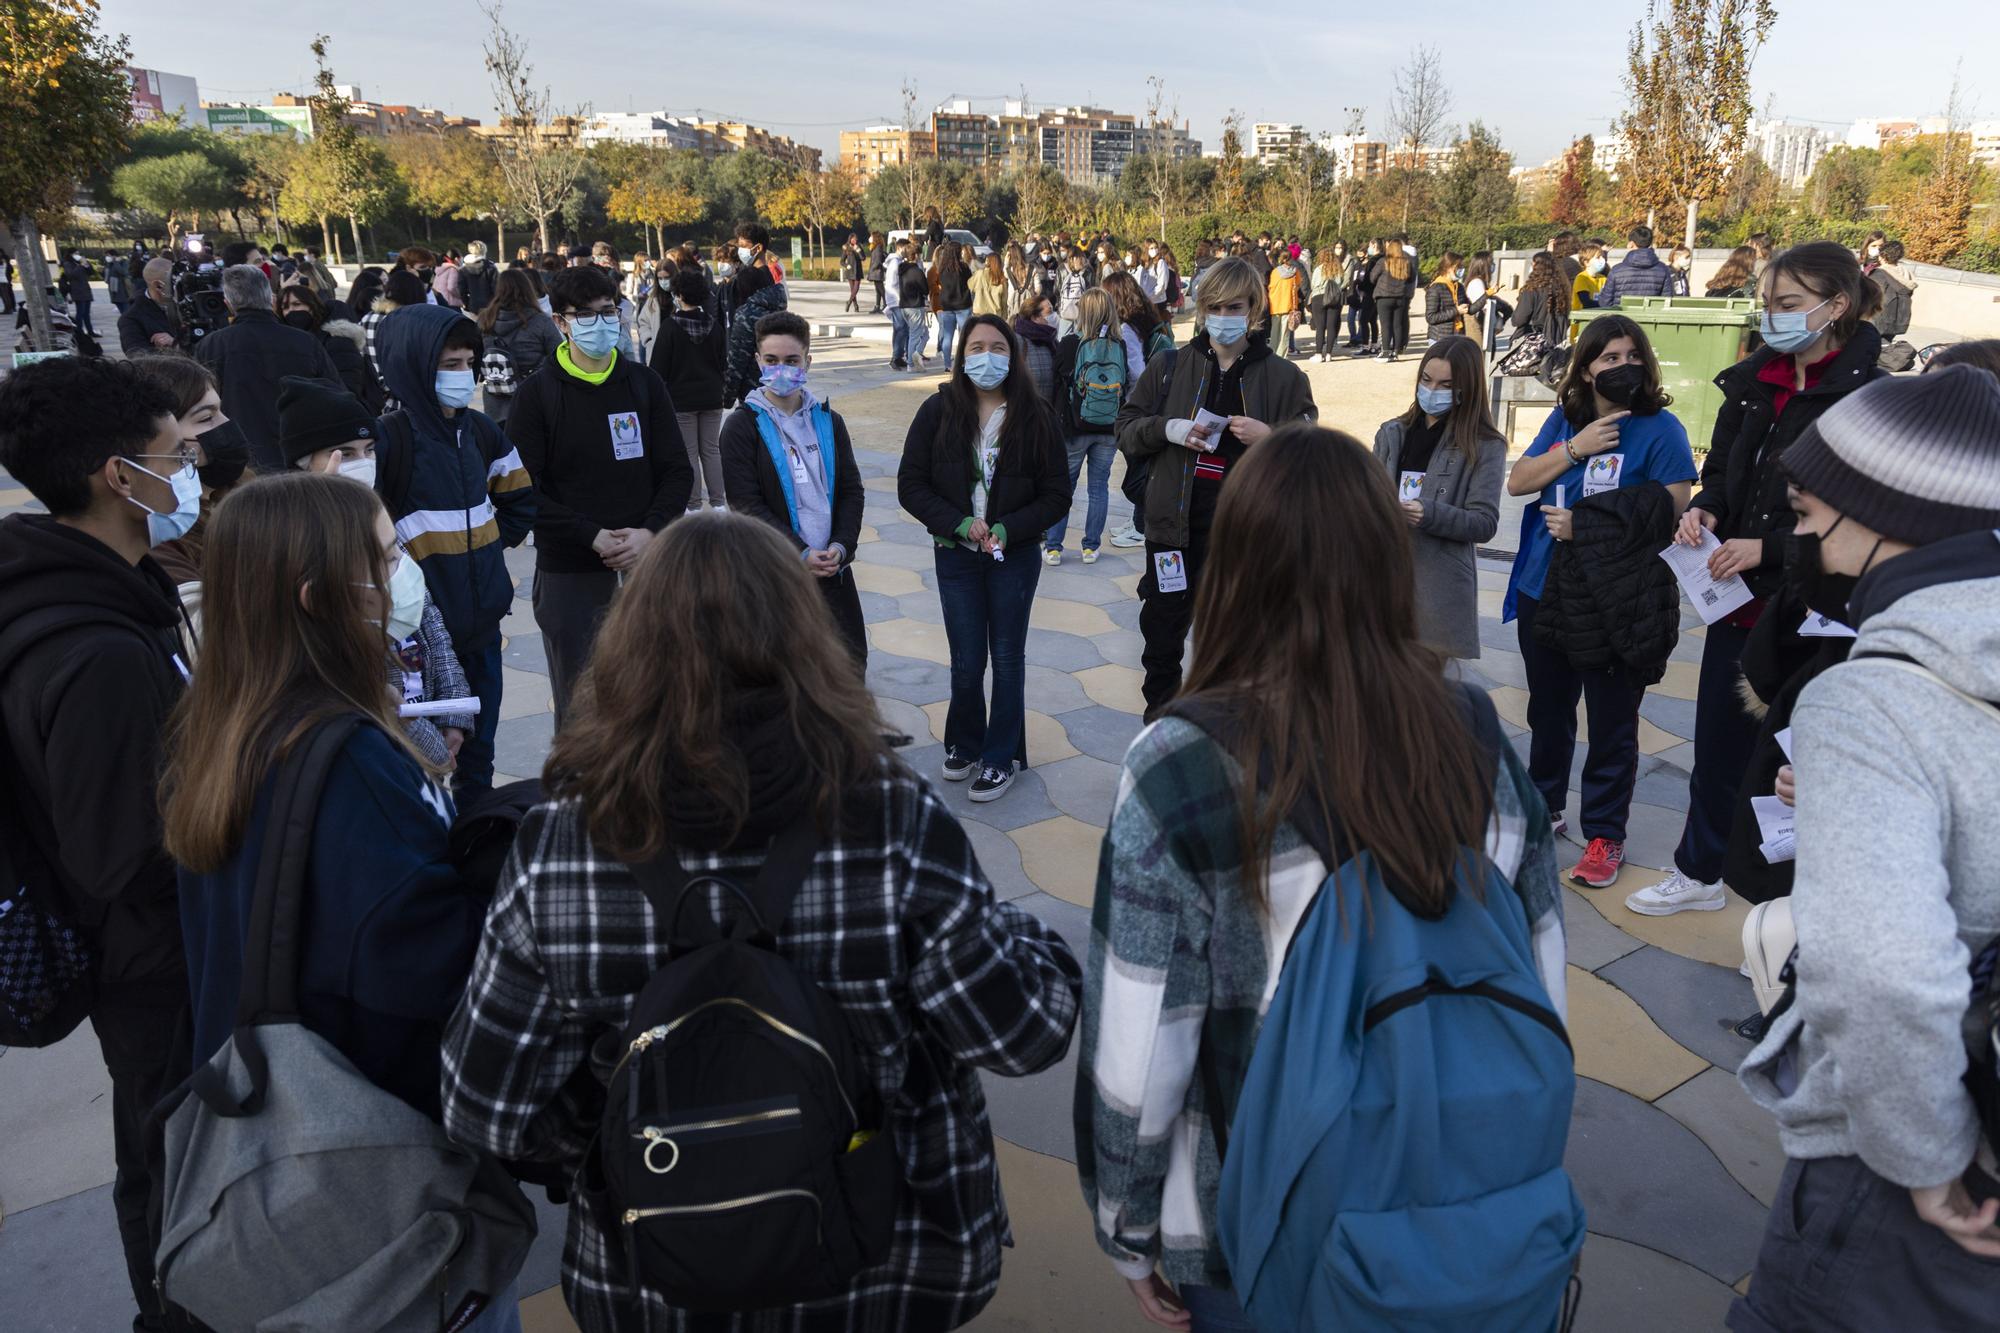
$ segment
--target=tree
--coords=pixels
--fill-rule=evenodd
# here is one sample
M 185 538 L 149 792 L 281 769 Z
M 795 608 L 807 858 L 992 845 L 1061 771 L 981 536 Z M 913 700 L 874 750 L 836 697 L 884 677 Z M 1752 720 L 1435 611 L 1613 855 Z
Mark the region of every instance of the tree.
M 1307 230 L 1323 196 L 1333 183 L 1333 169 L 1331 155 L 1307 134 L 1294 144 L 1282 163 L 1279 178 L 1294 228 L 1301 231 Z
M 579 125 L 589 115 L 587 106 L 565 115 L 556 113 L 548 87 L 535 84 L 525 39 L 505 28 L 502 0 L 479 6 L 490 24 L 483 53 L 505 134 L 496 136 L 501 179 L 509 207 L 535 225 L 539 249 L 552 250 L 548 225 L 571 201 L 585 166 L 585 156 L 565 126 Z
M 682 225 L 700 220 L 707 210 L 707 201 L 700 196 L 684 191 L 656 174 L 643 179 L 623 181 L 612 189 L 606 203 L 606 214 L 615 221 L 658 229 L 660 233 L 660 251 L 667 249 L 663 229 L 668 225 Z
M 854 217 L 859 208 L 860 186 L 858 174 L 851 164 L 841 163 L 830 169 L 818 171 L 800 171 L 795 178 L 804 203 L 804 223 L 813 230 L 818 257 L 825 259 L 825 229 Z
M 296 165 L 281 189 L 278 202 L 279 216 L 296 226 L 317 222 L 320 227 L 324 251 L 336 264 L 343 263 L 338 232 L 330 226 L 330 218 L 339 211 L 339 188 L 332 172 L 332 165 L 324 155 L 305 152 L 299 155 Z M 363 261 L 363 255 L 356 254 L 357 261 Z
M 1337 222 L 1337 235 L 1345 236 L 1348 214 L 1361 179 L 1352 156 L 1354 144 L 1365 131 L 1367 109 L 1358 107 L 1344 108 L 1346 119 L 1342 130 L 1349 145 L 1349 156 L 1345 163 L 1336 162 Z
M 1875 150 L 1854 148 L 1843 145 L 1833 148 L 1820 158 L 1804 188 L 1804 201 L 1809 211 L 1822 217 L 1856 222 L 1863 217 L 1873 197 L 1882 154 Z
M 907 157 L 904 170 L 899 177 L 904 199 L 903 224 L 914 231 L 918 227 L 923 199 L 922 174 L 917 170 L 919 157 L 923 156 L 919 148 L 920 136 L 928 133 L 918 128 L 922 123 L 918 109 L 918 91 L 915 81 L 906 79 L 901 86 L 901 125 Z
M 296 168 L 303 150 L 297 139 L 289 134 L 244 136 L 237 153 L 243 165 L 243 174 L 238 186 L 239 193 L 249 204 L 260 223 L 265 218 L 271 218 L 282 230 L 287 220 L 283 217 L 279 204 L 284 185 Z
M 1621 122 L 1648 137 L 1648 167 L 1660 195 L 1679 201 L 1685 209 L 1684 245 L 1694 246 L 1699 204 L 1716 197 L 1743 147 L 1752 110 L 1749 71 L 1777 16 L 1771 0 L 1650 0 L 1646 19 L 1634 27 L 1628 50 L 1628 109 Z
M 1128 163 L 1126 173 L 1131 175 L 1134 165 L 1140 169 L 1137 178 L 1157 217 L 1159 239 L 1165 240 L 1171 213 L 1179 212 L 1181 176 L 1172 149 L 1172 125 L 1178 114 L 1178 102 L 1167 105 L 1164 79 L 1155 74 L 1147 79 L 1150 94 L 1146 114 L 1144 156 Z
M 124 38 L 112 39 L 97 31 L 98 7 L 94 0 L 0 0 L 0 127 L 0 218 L 5 220 L 25 291 L 24 297 L 37 346 L 49 347 L 51 338 L 47 292 L 51 284 L 42 252 L 42 231 L 60 226 L 68 214 L 79 180 L 108 168 L 124 144 L 131 117 L 130 85 L 125 69 L 128 53 Z
M 1217 168 L 1214 195 L 1212 201 L 1213 211 L 1232 217 L 1240 214 L 1247 200 L 1246 168 L 1242 132 L 1243 119 L 1240 111 L 1231 107 L 1223 122 L 1220 163 Z
M 117 168 L 112 177 L 113 190 L 121 200 L 160 215 L 166 220 L 171 248 L 178 248 L 180 236 L 187 230 L 201 230 L 201 216 L 226 209 L 239 197 L 236 186 L 208 156 L 190 151 L 165 156 L 145 157 Z
M 1467 126 L 1466 135 L 1457 145 L 1441 183 L 1440 210 L 1447 220 L 1467 223 L 1480 228 L 1490 249 L 1492 232 L 1513 214 L 1516 201 L 1515 183 L 1511 174 L 1512 158 L 1502 147 L 1496 135 L 1476 119 Z
M 309 99 L 315 133 L 305 155 L 312 164 L 329 212 L 348 217 L 357 259 L 365 254 L 360 228 L 375 223 L 395 205 L 402 184 L 382 147 L 357 133 L 349 118 L 350 102 L 339 90 L 329 62 L 330 39 L 321 34 L 309 46 L 316 60 L 315 92 Z
M 1745 153 L 1738 159 L 1725 179 L 1718 200 L 1723 218 L 1731 220 L 1742 217 L 1768 214 L 1777 207 L 1780 183 L 1776 175 L 1754 149 Z
M 1550 213 L 1554 221 L 1567 227 L 1583 227 L 1589 222 L 1588 174 L 1594 153 L 1594 143 L 1589 135 L 1573 142 L 1565 154 Z
M 1030 233 L 1053 231 L 1065 202 L 1067 186 L 1059 171 L 1048 164 L 1038 164 L 1016 172 L 1013 181 L 1015 199 L 1014 222 L 1017 230 Z
M 1426 183 L 1423 150 L 1444 135 L 1451 98 L 1442 69 L 1441 57 L 1435 47 L 1421 46 L 1413 50 L 1407 64 L 1395 74 L 1389 122 L 1394 144 L 1406 157 L 1401 165 L 1402 225 L 1406 231 L 1414 203 Z
M 483 142 L 469 135 L 434 133 L 399 135 L 387 141 L 387 150 L 405 182 L 412 205 L 422 215 L 426 242 L 434 239 L 434 222 L 438 218 L 465 220 L 494 216 L 501 206 L 492 156 Z
M 1944 264 L 1956 257 L 1969 241 L 1972 206 L 1983 182 L 1978 165 L 1971 156 L 1971 137 L 1967 131 L 1956 74 L 1946 106 L 1944 134 L 1937 136 L 1932 174 L 1927 181 L 1905 185 L 1891 202 L 1890 213 L 1910 258 L 1923 262 Z

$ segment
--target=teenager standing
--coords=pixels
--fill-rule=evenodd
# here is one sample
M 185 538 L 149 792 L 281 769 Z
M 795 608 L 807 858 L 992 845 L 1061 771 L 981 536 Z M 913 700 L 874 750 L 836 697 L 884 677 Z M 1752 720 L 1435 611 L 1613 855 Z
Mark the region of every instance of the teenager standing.
M 844 311 L 860 313 L 859 290 L 865 271 L 865 258 L 860 248 L 858 237 L 850 233 L 841 251 L 839 270 L 840 278 L 848 283 L 849 292 Z
M 1097 560 L 1108 513 L 1109 479 L 1116 451 L 1115 425 L 1117 414 L 1136 376 L 1114 297 L 1104 288 L 1087 290 L 1079 301 L 1077 328 L 1056 346 L 1054 379 L 1060 393 L 1071 498 L 1087 465 L 1088 477 L 1086 521 L 1081 546 L 1083 563 L 1090 564 Z M 1071 508 L 1067 504 L 1060 519 L 1048 530 L 1044 542 L 1044 563 L 1052 567 L 1060 564 Z
M 1416 286 L 1416 267 L 1413 259 L 1398 241 L 1388 240 L 1370 266 L 1370 279 L 1380 332 L 1381 349 L 1377 359 L 1393 363 L 1409 342 L 1409 303 Z
M 937 318 L 937 345 L 939 353 L 950 364 L 956 360 L 956 340 L 972 312 L 974 303 L 966 255 L 958 242 L 946 240 L 937 245 L 933 254 L 930 276 L 931 307 Z
M 680 268 L 655 295 L 663 313 L 653 345 L 651 367 L 661 377 L 672 400 L 695 482 L 688 495 L 689 512 L 699 508 L 704 489 L 709 508 L 727 508 L 727 489 L 719 442 L 727 403 L 725 386 L 726 332 L 710 308 L 710 285 L 698 269 Z
M 995 316 L 972 316 L 953 362 L 950 380 L 920 406 L 908 432 L 898 473 L 898 500 L 932 535 L 938 587 L 951 657 L 951 702 L 946 722 L 943 776 L 952 782 L 972 777 L 971 800 L 988 802 L 1003 795 L 1027 760 L 1025 718 L 1025 639 L 1040 568 L 1036 550 L 1040 535 L 1060 517 L 1069 500 L 1060 428 L 1018 357 L 1006 324 Z M 990 712 L 983 684 L 990 656 L 993 684 Z

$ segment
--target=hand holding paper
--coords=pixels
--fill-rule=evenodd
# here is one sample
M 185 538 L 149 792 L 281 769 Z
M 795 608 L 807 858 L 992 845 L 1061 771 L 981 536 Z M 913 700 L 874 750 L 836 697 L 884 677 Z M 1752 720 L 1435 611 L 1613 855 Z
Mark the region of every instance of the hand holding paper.
M 1709 569 L 1710 557 L 1722 546 L 1713 533 L 1704 529 L 1697 545 L 1687 545 L 1675 542 L 1659 553 L 1673 571 L 1684 592 L 1705 624 L 1713 624 L 1751 601 L 1753 594 L 1739 574 L 1721 580 L 1713 579 Z

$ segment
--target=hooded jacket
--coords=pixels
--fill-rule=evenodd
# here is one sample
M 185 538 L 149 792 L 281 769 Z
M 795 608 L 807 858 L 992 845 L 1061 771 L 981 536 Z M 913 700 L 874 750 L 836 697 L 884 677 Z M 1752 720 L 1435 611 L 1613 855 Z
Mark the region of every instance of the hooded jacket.
M 208 335 L 195 346 L 195 359 L 208 368 L 216 380 L 225 414 L 239 424 L 250 443 L 252 466 L 260 472 L 273 473 L 284 471 L 276 403 L 279 380 L 287 374 L 319 379 L 344 388 L 340 372 L 316 334 L 285 325 L 269 310 L 251 309 L 236 313 L 231 324 Z
M 385 396 L 366 355 L 366 332 L 359 324 L 351 321 L 329 319 L 319 329 L 317 334 L 348 391 L 371 412 L 378 413 L 384 408 Z
M 442 614 L 461 655 L 486 644 L 513 603 L 514 589 L 502 549 L 520 544 L 534 525 L 537 498 L 519 454 L 485 414 L 468 408 L 447 419 L 436 399 L 435 378 L 447 333 L 465 318 L 446 306 L 416 305 L 397 309 L 377 324 L 375 344 L 385 385 L 402 405 L 379 433 L 378 456 L 409 447 L 407 492 L 393 495 L 381 481 L 404 471 L 403 461 L 384 459 L 378 467 L 378 488 L 384 491 L 399 538 L 424 571 L 430 596 Z
M 1577 671 L 1622 669 L 1632 683 L 1643 688 L 1660 681 L 1679 634 L 1680 592 L 1670 568 L 1656 555 L 1671 542 L 1677 518 L 1672 497 L 1662 483 L 1651 481 L 1586 497 L 1575 504 L 1573 540 L 1556 543 L 1533 629 L 1537 641 L 1565 656 Z
M 184 689 L 180 607 L 170 580 L 149 556 L 135 566 L 91 536 L 45 515 L 16 513 L 0 521 L 0 728 L 13 796 L 22 803 L 37 845 L 48 852 L 67 900 L 65 913 L 97 941 L 104 982 L 136 982 L 178 978 L 184 971 L 172 864 L 162 850 L 157 788 L 166 718 Z
M 1599 308 L 1616 308 L 1623 296 L 1660 296 L 1670 294 L 1674 275 L 1669 266 L 1661 262 L 1655 250 L 1650 247 L 1633 248 L 1618 264 L 1611 267 L 1605 284 L 1597 296 Z
M 1960 1079 L 1967 1063 L 1961 1030 L 1970 999 L 1969 959 L 2000 930 L 2000 823 L 1992 818 L 1994 790 L 2000 789 L 2000 719 L 1954 692 L 2000 702 L 2000 540 L 1978 530 L 1887 560 L 1863 578 L 1848 603 L 1860 630 L 1850 661 L 1822 672 L 1803 692 L 1792 717 L 1798 771 L 1797 864 L 1792 904 L 1798 944 L 1796 1000 L 1746 1060 L 1739 1076 L 1751 1097 L 1774 1113 L 1789 1158 L 1857 1155 L 1873 1173 L 1903 1187 L 1932 1186 L 1958 1177 L 1973 1159 L 1979 1124 Z M 1880 654 L 1911 658 L 1940 679 L 1924 679 Z
M 731 511 L 770 523 L 789 538 L 802 553 L 808 548 L 799 531 L 796 489 L 781 432 L 762 393 L 753 393 L 724 419 L 718 440 Z M 830 542 L 845 550 L 844 564 L 851 563 L 858 548 L 866 495 L 844 419 L 823 400 L 813 400 L 811 408 L 831 503 Z

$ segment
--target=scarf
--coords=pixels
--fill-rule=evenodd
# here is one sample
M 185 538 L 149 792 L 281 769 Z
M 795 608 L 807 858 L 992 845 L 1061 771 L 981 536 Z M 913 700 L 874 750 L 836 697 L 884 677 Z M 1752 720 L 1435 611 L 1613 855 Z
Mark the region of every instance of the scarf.
M 1037 342 L 1052 349 L 1056 346 L 1056 330 L 1038 319 L 1023 316 L 1015 318 L 1013 329 L 1016 335 L 1024 340 Z

